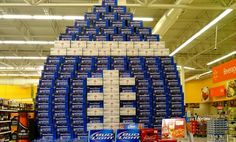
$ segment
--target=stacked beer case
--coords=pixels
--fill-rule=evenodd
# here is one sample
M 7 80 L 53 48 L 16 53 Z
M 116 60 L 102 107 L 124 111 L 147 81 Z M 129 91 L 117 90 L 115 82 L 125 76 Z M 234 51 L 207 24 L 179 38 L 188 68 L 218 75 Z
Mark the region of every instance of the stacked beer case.
M 46 62 L 38 88 L 36 104 L 37 118 L 41 138 L 54 139 L 80 139 L 82 142 L 87 140 L 88 131 L 95 129 L 118 129 L 120 125 L 134 123 L 142 123 L 149 128 L 157 128 L 161 133 L 161 122 L 163 118 L 178 117 L 182 117 L 184 114 L 183 95 L 178 73 L 172 57 L 157 57 L 159 56 L 168 55 L 167 50 L 159 40 L 159 35 L 151 35 L 151 28 L 145 28 L 142 21 L 133 21 L 133 15 L 126 12 L 126 7 L 122 6 L 117 6 L 117 0 L 103 0 L 102 6 L 95 6 L 92 13 L 85 13 L 85 20 L 76 20 L 74 26 L 68 26 L 65 33 L 59 36 L 59 41 L 55 41 L 55 48 L 51 49 L 51 53 Z

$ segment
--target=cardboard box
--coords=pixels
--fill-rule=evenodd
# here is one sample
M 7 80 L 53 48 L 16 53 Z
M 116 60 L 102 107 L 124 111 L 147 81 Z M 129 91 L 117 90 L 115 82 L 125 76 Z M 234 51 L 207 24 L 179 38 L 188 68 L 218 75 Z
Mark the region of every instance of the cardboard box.
M 104 94 L 107 93 L 105 94 L 110 93 L 119 93 L 119 87 L 117 86 L 114 86 L 110 87 L 109 88 L 107 87 L 103 88 Z
M 111 49 L 111 56 L 126 56 L 126 49 L 124 48 L 122 49 Z
M 103 125 L 103 123 L 87 123 L 87 130 L 99 130 L 104 128 Z
M 86 41 L 71 41 L 71 48 L 86 48 Z
M 54 44 L 54 48 L 70 48 L 70 41 L 55 41 Z
M 104 123 L 104 129 L 110 129 L 115 130 L 119 129 L 119 123 Z
M 113 85 L 118 86 L 119 86 L 119 78 L 110 79 L 106 78 L 103 79 L 103 83 L 106 87 L 107 85 L 110 86 L 115 86 Z
M 112 108 L 120 108 L 120 100 L 119 99 L 110 101 L 110 100 L 105 99 L 104 102 L 104 109 L 105 109 L 109 108 L 107 109 Z
M 98 56 L 98 49 L 96 48 L 83 48 L 83 56 Z
M 72 56 L 82 56 L 82 48 L 67 48 L 67 55 Z
M 114 41 L 110 41 L 106 42 L 103 42 L 103 48 L 110 48 L 111 49 L 118 48 L 118 42 Z
M 103 48 L 103 42 L 101 41 L 87 41 L 87 48 L 91 49 L 98 48 L 100 49 Z
M 147 48 L 145 49 L 149 48 L 149 42 L 145 42 L 141 41 L 143 42 L 134 42 L 134 48 L 137 48 L 142 49 Z
M 138 56 L 139 54 L 138 53 L 138 49 L 132 48 L 128 49 L 127 50 L 127 56 Z
M 50 55 L 67 55 L 67 49 L 65 48 L 51 48 L 50 51 Z
M 120 93 L 120 100 L 136 100 L 136 93 L 135 92 L 131 93 L 133 92 L 129 92 L 125 93 Z
M 103 101 L 103 93 L 87 93 L 87 101 Z
M 129 49 L 134 48 L 134 43 L 132 42 L 119 42 L 119 48 L 124 48 Z
M 120 111 L 119 108 L 115 109 L 114 107 L 113 109 L 109 110 L 104 109 L 104 116 L 119 116 Z
M 110 48 L 101 48 L 103 49 L 98 49 L 98 56 L 110 56 L 111 55 L 110 52 Z
M 103 79 L 101 78 L 87 78 L 87 86 L 102 86 L 103 84 Z
M 130 86 L 131 85 L 135 85 L 135 78 L 120 78 L 120 83 L 119 81 L 120 85 L 126 85 Z
M 87 108 L 87 116 L 103 116 L 103 108 Z
M 169 56 L 169 49 L 165 48 L 157 48 L 159 49 L 154 49 L 154 56 Z
M 150 48 L 165 48 L 165 41 L 160 41 L 158 42 L 150 42 Z
M 105 116 L 104 119 L 104 123 L 119 123 L 120 122 L 120 118 L 119 115 L 117 116 Z
M 103 77 L 106 78 L 119 78 L 119 71 L 117 70 L 103 70 Z
M 139 49 L 139 56 L 154 56 L 154 50 L 152 49 Z
M 136 108 L 120 108 L 120 115 L 131 116 L 137 115 L 136 114 Z

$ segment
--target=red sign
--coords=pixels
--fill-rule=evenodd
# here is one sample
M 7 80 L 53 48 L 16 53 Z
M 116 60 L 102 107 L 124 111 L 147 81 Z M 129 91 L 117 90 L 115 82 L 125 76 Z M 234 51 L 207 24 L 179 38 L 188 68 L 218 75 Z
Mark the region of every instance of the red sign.
M 228 62 L 213 68 L 212 71 L 213 69 L 213 82 L 215 83 L 227 80 L 234 79 L 236 78 L 236 59 L 232 60 Z
M 218 86 L 220 87 L 210 88 L 210 96 L 213 97 L 221 97 L 226 96 L 226 91 L 225 86 Z

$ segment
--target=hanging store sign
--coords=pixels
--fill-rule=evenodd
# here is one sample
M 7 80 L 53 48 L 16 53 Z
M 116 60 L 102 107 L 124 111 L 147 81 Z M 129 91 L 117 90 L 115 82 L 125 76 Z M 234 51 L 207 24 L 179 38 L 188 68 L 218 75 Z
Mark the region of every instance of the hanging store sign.
M 214 83 L 221 82 L 226 80 L 235 79 L 236 77 L 236 59 L 235 59 L 233 60 L 232 60 L 228 62 L 213 68 L 212 71 L 213 69 L 213 81 Z
M 219 87 L 211 88 L 210 91 L 210 96 L 213 97 L 221 97 L 226 96 L 226 91 L 225 86 L 217 86 Z

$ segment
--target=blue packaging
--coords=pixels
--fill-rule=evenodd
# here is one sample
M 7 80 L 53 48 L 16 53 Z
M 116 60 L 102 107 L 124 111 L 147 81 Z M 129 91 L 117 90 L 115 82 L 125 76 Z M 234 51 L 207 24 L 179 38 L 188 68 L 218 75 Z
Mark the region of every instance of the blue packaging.
M 174 60 L 173 57 L 167 56 L 165 57 L 161 57 L 161 63 L 165 65 L 167 65 L 174 64 Z
M 93 36 L 91 35 L 76 35 L 76 39 L 79 41 L 92 41 L 93 40 Z
M 39 87 L 37 91 L 37 94 L 40 95 L 48 95 L 48 96 L 52 94 L 54 90 L 52 89 L 54 88 L 49 88 Z
M 77 27 L 90 27 L 90 21 L 88 20 L 76 20 L 74 26 Z
M 61 111 L 68 110 L 68 106 L 66 104 L 62 103 L 58 103 L 54 104 L 54 111 Z
M 61 88 L 65 87 L 69 87 L 69 81 L 67 80 L 56 80 L 56 87 L 60 87 L 58 88 L 62 87 Z
M 103 30 L 103 34 L 117 34 L 117 28 L 116 27 L 112 27 L 110 28 L 104 28 Z
M 112 64 L 111 69 L 115 70 L 124 71 L 128 70 L 128 66 L 126 65 L 115 65 L 117 64 L 113 65 Z
M 113 60 L 113 64 L 127 64 L 127 57 L 112 57 Z
M 93 8 L 93 12 L 96 13 L 108 13 L 109 11 L 109 7 L 107 6 L 96 6 Z
M 82 87 L 83 88 L 73 88 L 71 91 L 71 95 L 74 96 L 78 96 L 76 95 L 83 96 L 85 93 L 86 95 L 86 88 Z
M 75 56 L 71 57 L 66 56 L 64 60 L 64 66 L 65 64 L 70 65 L 74 65 L 79 63 L 80 62 L 80 58 L 78 57 L 73 57 Z
M 83 117 L 87 114 L 82 112 L 76 112 L 80 110 L 75 110 L 77 111 L 73 110 L 71 116 L 73 118 L 78 118 Z
M 171 114 L 172 117 L 183 117 L 184 116 L 184 112 L 182 111 L 172 111 Z
M 142 71 L 133 71 L 134 77 L 138 79 L 144 79 L 149 77 L 147 73 L 148 72 Z
M 110 40 L 113 41 L 127 41 L 126 35 L 110 35 Z
M 144 41 L 160 41 L 160 36 L 158 35 L 146 35 L 144 39 L 146 40 Z
M 97 65 L 97 71 L 110 70 L 111 69 L 109 64 L 105 65 Z
M 72 88 L 74 88 L 86 86 L 86 80 L 82 79 L 73 79 L 72 81 L 71 79 L 71 84 Z
M 181 96 L 171 96 L 171 101 L 174 102 L 181 102 L 183 99 L 183 97 Z
M 116 13 L 126 13 L 126 6 L 111 6 L 111 12 Z
M 132 21 L 133 19 L 133 14 L 131 13 L 118 13 L 118 19 L 121 20 L 125 20 Z
M 53 101 L 53 102 L 58 103 L 68 103 L 68 100 L 66 100 L 66 96 L 62 95 L 57 95 L 57 97 L 56 95 Z
M 123 108 L 130 108 L 137 107 L 137 105 L 135 101 L 120 101 L 120 107 Z
M 110 39 L 109 35 L 96 35 L 94 40 L 97 41 L 109 41 L 109 37 Z
M 163 75 L 160 73 L 159 73 L 153 72 L 155 73 L 150 73 L 150 78 L 153 79 L 163 79 Z
M 178 102 L 172 102 L 171 105 L 171 109 L 182 109 L 183 108 L 183 104 Z
M 177 72 L 177 68 L 175 64 L 171 64 L 173 65 L 164 65 L 164 71 L 167 72 Z
M 45 65 L 44 67 L 44 71 L 51 72 L 56 72 L 60 70 L 60 66 L 58 65 Z
M 134 28 L 119 28 L 119 33 L 121 34 L 125 34 L 130 35 L 134 34 Z
M 77 78 L 80 79 L 85 79 L 91 77 L 91 72 L 85 72 L 79 71 L 77 74 Z
M 177 80 L 169 80 L 168 82 L 168 86 L 171 86 L 176 87 L 180 86 L 180 82 L 179 79 Z
M 81 63 L 79 71 L 83 71 L 85 72 L 88 71 L 86 72 L 90 71 L 94 71 L 95 70 L 95 66 L 92 65 L 82 64 Z
M 119 74 L 120 78 L 129 78 L 134 77 L 132 73 L 133 72 L 127 71 L 120 72 L 122 71 L 119 72 L 120 76 Z
M 100 18 L 100 13 L 85 13 L 85 19 L 88 20 L 99 20 Z
M 138 120 L 136 120 L 136 116 L 120 116 L 120 123 L 130 123 L 128 124 L 132 123 L 134 123 Z
M 127 37 L 127 41 L 143 41 L 143 36 L 141 35 L 128 35 Z
M 81 103 L 76 103 L 78 104 L 74 103 L 70 106 L 71 111 L 72 110 L 78 110 L 85 109 L 86 106 Z
M 81 60 L 81 64 L 93 64 L 94 66 L 95 62 L 95 58 L 93 57 L 82 57 Z
M 103 78 L 103 72 L 102 71 L 98 71 L 96 72 L 92 72 L 91 75 L 92 78 Z
M 129 87 L 125 86 L 126 87 L 121 86 L 120 88 L 120 92 L 135 92 L 136 90 L 136 88 L 132 86 L 133 87 Z
M 75 40 L 75 36 L 72 34 L 60 34 L 59 39 L 59 40 L 66 41 Z
M 153 87 L 153 94 L 164 94 L 165 92 L 165 88 L 163 87 Z
M 116 132 L 116 142 L 139 142 L 140 138 L 140 133 L 139 129 L 118 129 Z
M 44 111 L 49 110 L 51 109 L 51 105 L 47 103 L 38 103 L 37 110 L 39 111 L 43 111 L 46 110 Z
M 47 95 L 39 95 L 36 97 L 36 101 L 39 103 L 50 103 L 51 101 L 51 97 Z
M 97 60 L 97 64 L 110 64 L 111 60 L 111 58 L 109 57 L 98 57 Z
M 117 6 L 118 4 L 118 0 L 102 0 L 102 6 Z
M 40 126 L 40 132 L 43 133 L 48 134 L 53 132 L 53 130 L 52 126 Z
M 130 57 L 129 60 L 130 60 L 129 63 L 133 65 L 133 64 L 137 65 L 135 64 L 140 64 L 144 65 L 145 61 L 145 58 L 141 57 Z
M 75 74 L 74 72 L 69 73 L 65 72 L 61 72 L 59 75 L 59 79 L 67 79 L 74 78 Z
M 126 26 L 126 21 L 125 20 L 122 20 L 118 21 L 111 21 L 110 24 L 112 27 L 125 28 Z
M 152 33 L 152 28 L 137 28 L 136 30 L 136 34 L 147 35 L 151 35 Z
M 130 124 L 122 124 L 120 127 L 123 129 L 139 129 L 144 127 L 144 125 L 140 123 L 134 123 Z
M 44 118 L 51 119 L 51 112 L 47 111 L 39 111 L 37 110 L 36 112 L 38 120 L 40 118 Z
M 118 16 L 117 13 L 105 13 L 103 16 L 103 20 L 115 20 L 113 21 L 118 20 Z
M 67 112 L 63 112 L 63 110 L 60 112 L 61 111 L 55 112 L 53 114 L 54 119 L 57 118 L 67 118 L 68 117 L 68 113 Z
M 179 78 L 178 73 L 179 72 L 175 72 L 171 73 L 173 72 L 169 73 L 167 71 L 166 76 L 166 78 L 170 80 L 173 80 Z
M 103 108 L 103 102 L 101 101 L 91 101 L 87 102 L 87 108 Z
M 85 31 L 86 34 L 92 35 L 96 35 L 100 34 L 100 29 L 98 28 L 86 28 Z
M 129 24 L 129 27 L 142 28 L 143 26 L 143 21 L 129 21 L 128 26 Z
M 72 103 L 83 103 L 84 99 L 85 100 L 83 96 L 79 97 L 73 97 L 71 100 Z
M 143 80 L 138 80 L 136 84 L 136 85 L 140 87 L 145 86 L 151 86 L 152 84 L 151 80 L 150 79 L 147 79 Z
M 55 95 L 67 95 L 69 92 L 69 87 L 65 87 L 67 88 L 56 88 L 55 91 Z
M 85 120 L 82 118 L 73 118 L 72 123 L 74 126 L 85 126 L 86 124 L 85 125 Z
M 113 142 L 115 137 L 115 134 L 114 136 L 113 130 L 105 129 L 103 130 L 90 130 L 89 133 L 89 142 Z
M 92 117 L 87 117 L 87 123 L 103 123 L 103 116 L 94 116 Z
M 48 56 L 46 62 L 46 64 L 61 64 L 63 62 L 64 58 L 60 56 Z
M 56 129 L 58 133 L 69 133 L 70 131 L 70 129 L 66 126 L 60 126 L 58 127 L 57 125 Z
M 43 119 L 38 119 L 38 124 L 41 126 L 47 126 L 52 124 L 52 120 L 51 120 L 47 118 L 41 118 Z
M 165 102 L 167 99 L 167 97 L 165 96 L 160 97 L 162 96 L 157 96 L 159 97 L 155 97 L 155 101 L 158 102 Z
M 161 62 L 159 58 L 157 57 L 147 57 L 146 60 L 146 64 L 150 65 L 151 64 L 160 64 Z
M 80 27 L 67 26 L 66 29 L 66 34 L 81 34 L 82 32 L 82 28 Z
M 40 88 L 41 87 L 50 88 L 54 86 L 55 81 L 53 80 L 40 80 L 39 83 Z
M 95 27 L 104 28 L 108 28 L 109 26 L 109 20 L 98 20 L 100 21 L 95 21 L 94 24 Z

